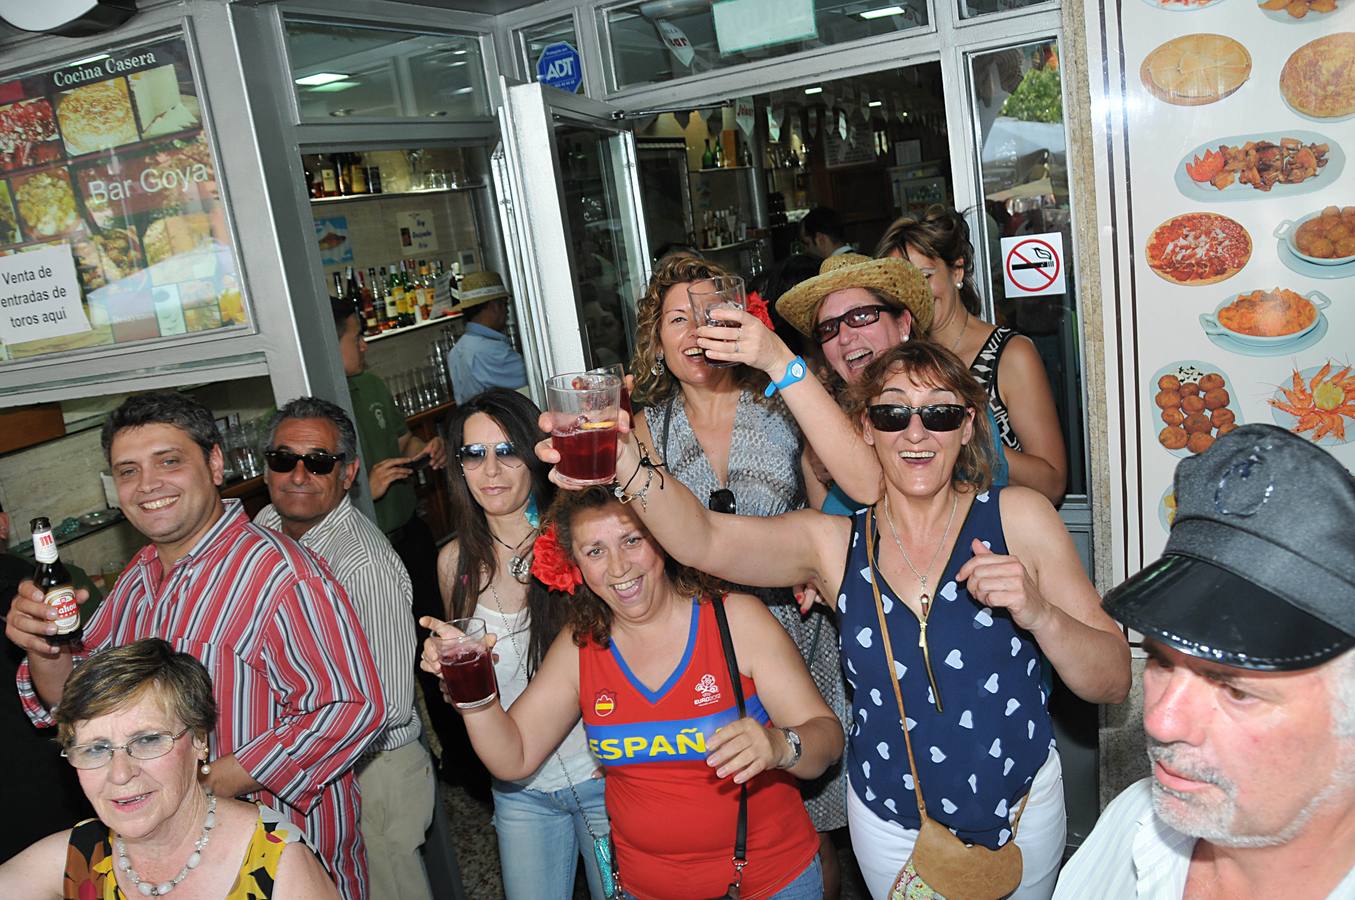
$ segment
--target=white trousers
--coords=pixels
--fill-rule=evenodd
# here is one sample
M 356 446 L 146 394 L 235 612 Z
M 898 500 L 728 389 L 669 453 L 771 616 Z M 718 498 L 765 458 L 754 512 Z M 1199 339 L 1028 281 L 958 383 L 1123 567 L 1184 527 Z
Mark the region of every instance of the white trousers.
M 398 748 L 379 753 L 358 775 L 362 803 L 360 825 L 366 846 L 370 889 L 369 896 L 375 900 L 432 900 L 432 893 L 420 851 L 433 816 L 435 803 L 439 795 L 430 757 L 420 742 L 416 740 Z
M 1049 900 L 1053 893 L 1066 840 L 1066 819 L 1061 764 L 1057 750 L 1051 750 L 1048 758 L 1038 771 L 1031 787 L 1030 796 L 1017 830 L 1016 842 L 1022 853 L 1023 873 L 1019 888 L 1009 896 L 1015 900 Z M 853 850 L 872 898 L 883 900 L 912 852 L 918 832 L 880 818 L 858 797 L 853 787 L 847 792 L 848 822 Z

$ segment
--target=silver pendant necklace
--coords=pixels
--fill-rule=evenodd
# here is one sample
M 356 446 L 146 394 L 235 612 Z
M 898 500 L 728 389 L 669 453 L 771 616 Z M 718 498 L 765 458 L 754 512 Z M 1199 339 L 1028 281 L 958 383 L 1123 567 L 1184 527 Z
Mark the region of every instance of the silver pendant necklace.
M 171 892 L 194 869 L 200 865 L 203 852 L 208 845 L 210 834 L 216 823 L 216 797 L 211 790 L 207 789 L 208 806 L 202 833 L 195 843 L 195 850 L 190 854 L 186 863 L 176 876 L 169 881 L 155 885 L 144 881 L 134 869 L 128 856 L 124 842 L 120 836 L 116 837 L 114 842 L 118 865 L 143 896 L 162 896 Z
M 494 540 L 509 550 L 511 555 L 508 568 L 509 573 L 518 583 L 526 584 L 530 578 L 531 556 L 530 550 L 525 554 L 520 554 L 519 550 L 523 544 L 536 536 L 538 529 L 534 528 L 515 546 L 508 543 L 500 538 L 490 528 L 490 533 Z

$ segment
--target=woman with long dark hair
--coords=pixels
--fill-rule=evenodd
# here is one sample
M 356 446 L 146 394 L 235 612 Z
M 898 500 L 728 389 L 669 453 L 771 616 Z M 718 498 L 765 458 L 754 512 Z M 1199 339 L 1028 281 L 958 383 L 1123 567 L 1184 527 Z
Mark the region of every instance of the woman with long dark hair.
M 555 596 L 530 575 L 532 545 L 539 531 L 538 508 L 544 510 L 555 494 L 544 465 L 532 453 L 540 409 L 523 395 L 505 389 L 490 389 L 455 409 L 447 425 L 447 443 L 457 463 L 447 467 L 456 537 L 438 553 L 439 581 L 448 619 L 479 617 L 496 637 L 495 668 L 501 705 L 506 709 L 523 693 L 565 620 L 567 598 Z M 601 777 L 580 726 L 576 726 L 531 775 L 514 781 L 494 780 L 492 792 L 505 891 L 508 899 L 571 898 L 577 855 L 583 857 L 592 897 L 604 897 L 593 849 L 595 839 L 609 832 Z

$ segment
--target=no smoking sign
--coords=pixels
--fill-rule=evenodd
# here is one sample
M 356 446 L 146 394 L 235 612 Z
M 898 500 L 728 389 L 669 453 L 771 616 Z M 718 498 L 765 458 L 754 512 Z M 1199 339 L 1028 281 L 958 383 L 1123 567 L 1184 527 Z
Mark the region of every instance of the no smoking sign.
M 1005 294 L 1008 299 L 1067 293 L 1066 288 L 1062 232 L 1001 238 Z

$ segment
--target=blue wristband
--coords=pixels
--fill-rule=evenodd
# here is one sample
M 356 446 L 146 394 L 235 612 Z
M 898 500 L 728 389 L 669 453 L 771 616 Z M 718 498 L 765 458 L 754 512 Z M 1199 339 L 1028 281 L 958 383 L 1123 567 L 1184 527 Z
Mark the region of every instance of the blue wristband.
M 802 357 L 796 356 L 789 363 L 781 380 L 769 383 L 764 392 L 765 397 L 770 398 L 778 390 L 782 390 L 804 379 L 808 373 L 808 367 Z

